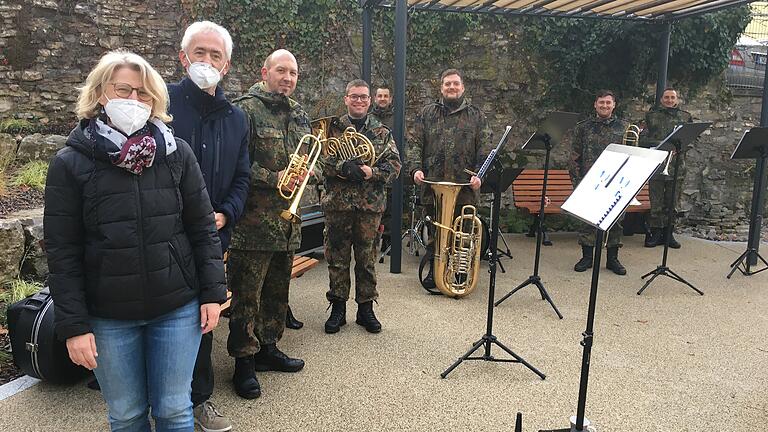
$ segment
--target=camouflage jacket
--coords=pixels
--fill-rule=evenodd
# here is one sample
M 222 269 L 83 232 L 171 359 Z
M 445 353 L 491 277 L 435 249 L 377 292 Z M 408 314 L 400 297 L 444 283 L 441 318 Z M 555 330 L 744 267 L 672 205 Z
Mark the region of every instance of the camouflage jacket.
M 647 112 L 645 116 L 645 129 L 642 131 L 639 146 L 647 148 L 656 146 L 671 133 L 675 126 L 685 123 L 689 123 L 693 121 L 692 116 L 689 112 L 676 108 L 668 108 L 656 106 Z M 654 179 L 662 179 L 671 180 L 677 156 L 673 156 L 669 163 L 669 176 L 662 176 L 663 165 L 660 169 L 658 173 L 654 175 Z M 685 154 L 689 147 L 681 149 L 682 158 L 680 160 L 680 165 L 678 177 L 683 178 L 686 172 L 685 165 Z
M 325 191 L 321 201 L 324 211 L 350 211 L 355 210 L 369 212 L 383 212 L 386 207 L 385 186 L 392 183 L 398 177 L 401 167 L 401 162 L 398 150 L 388 128 L 381 123 L 375 116 L 368 115 L 363 129 L 359 132 L 366 136 L 374 146 L 376 161 L 372 167 L 373 174 L 371 178 L 359 183 L 349 182 L 339 177 L 344 161 L 327 155 L 322 158 Z M 347 127 L 352 126 L 347 114 L 332 123 L 329 136 L 339 137 Z
M 249 155 L 252 162 L 250 188 L 243 217 L 234 230 L 231 245 L 235 249 L 269 251 L 290 251 L 298 248 L 301 240 L 300 224 L 293 224 L 280 217 L 281 211 L 288 208 L 290 203 L 281 197 L 277 189 L 278 173 L 287 167 L 290 154 L 294 152 L 301 137 L 310 132 L 310 120 L 307 114 L 297 102 L 283 95 L 268 92 L 262 81 L 251 87 L 246 95 L 237 98 L 233 102 L 244 110 L 249 120 L 250 130 Z
M 493 147 L 492 134 L 485 115 L 479 108 L 471 104 L 465 97 L 458 108 L 451 111 L 439 100 L 424 107 L 417 117 L 410 143 L 408 158 L 409 177 L 412 178 L 414 172 L 420 170 L 424 172 L 425 178 L 432 180 L 462 182 L 468 182 L 470 177 L 463 169 L 468 169 L 476 172 L 480 167 Z M 423 188 L 422 197 L 429 202 L 432 194 L 426 192 L 428 188 Z M 476 202 L 478 193 L 473 193 Z M 469 188 L 461 193 L 468 194 Z
M 619 119 L 614 115 L 607 119 L 601 119 L 596 115 L 577 124 L 566 136 L 566 143 L 570 144 L 569 172 L 575 187 L 579 183 L 586 173 L 609 144 L 621 144 L 628 122 Z
M 385 108 L 381 108 L 377 105 L 372 109 L 371 109 L 370 113 L 377 117 L 381 122 L 391 130 L 393 127 L 393 105 L 391 104 Z

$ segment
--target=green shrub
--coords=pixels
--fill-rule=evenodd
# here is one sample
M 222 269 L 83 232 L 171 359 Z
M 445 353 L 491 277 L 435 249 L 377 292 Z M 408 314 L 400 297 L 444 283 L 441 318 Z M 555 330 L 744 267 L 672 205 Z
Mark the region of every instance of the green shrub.
M 13 118 L 0 121 L 0 133 L 17 134 L 26 134 L 31 133 L 35 131 L 35 127 L 30 121 L 23 119 L 14 119 Z
M 15 279 L 6 288 L 0 288 L 0 326 L 5 327 L 7 324 L 7 307 L 12 304 L 34 294 L 43 288 L 43 284 L 38 282 Z
M 21 168 L 14 176 L 11 183 L 16 186 L 27 186 L 39 190 L 44 190 L 47 175 L 48 163 L 40 161 L 31 161 L 22 166 Z

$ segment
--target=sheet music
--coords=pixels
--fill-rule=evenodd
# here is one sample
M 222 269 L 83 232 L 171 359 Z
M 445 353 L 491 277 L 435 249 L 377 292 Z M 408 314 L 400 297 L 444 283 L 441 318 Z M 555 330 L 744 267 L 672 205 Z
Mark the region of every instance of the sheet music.
M 611 144 L 599 157 L 561 208 L 565 211 L 590 224 L 606 231 L 615 223 L 627 207 L 633 200 L 656 169 L 666 158 L 667 152 L 663 151 Z

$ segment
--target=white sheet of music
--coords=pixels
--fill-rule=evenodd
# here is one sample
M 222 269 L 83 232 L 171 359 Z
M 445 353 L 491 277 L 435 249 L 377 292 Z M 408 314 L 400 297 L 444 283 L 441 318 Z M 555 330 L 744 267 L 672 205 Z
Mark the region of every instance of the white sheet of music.
M 668 153 L 664 151 L 614 144 L 610 144 L 599 157 L 570 196 L 560 208 L 565 211 L 591 225 L 607 231 L 618 219 L 662 162 L 664 162 Z

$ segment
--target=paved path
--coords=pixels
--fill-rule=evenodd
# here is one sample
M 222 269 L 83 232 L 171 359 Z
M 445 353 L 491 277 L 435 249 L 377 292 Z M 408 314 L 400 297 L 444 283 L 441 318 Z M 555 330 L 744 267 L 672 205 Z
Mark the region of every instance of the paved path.
M 500 340 L 548 375 L 543 381 L 519 364 L 466 362 L 444 380 L 438 375 L 484 333 L 487 298 L 487 275 L 476 292 L 461 301 L 427 294 L 416 285 L 417 258 L 405 255 L 402 275 L 388 274 L 388 262 L 379 266 L 380 301 L 376 311 L 385 326 L 382 334 L 370 335 L 354 323 L 354 305 L 349 303 L 348 325 L 335 335 L 323 334 L 328 276 L 324 263 L 295 282 L 291 294 L 292 309 L 307 325 L 300 331 L 287 330 L 281 348 L 308 361 L 305 370 L 296 374 L 260 373 L 264 396 L 254 401 L 240 400 L 231 389 L 232 362 L 226 355 L 226 325 L 216 332 L 214 353 L 218 383 L 213 400 L 241 431 L 376 431 L 385 430 L 452 431 L 466 430 L 511 431 L 516 411 L 524 412 L 524 432 L 566 427 L 568 416 L 575 414 L 581 356 L 581 334 L 585 326 L 590 274 L 571 271 L 580 253 L 573 234 L 553 235 L 555 246 L 543 248 L 541 272 L 545 285 L 566 319 L 558 320 L 551 308 L 538 297 L 534 288 L 525 288 L 496 309 L 495 332 Z M 681 236 L 683 250 L 671 251 L 669 265 L 705 292 L 705 297 L 667 278 L 657 279 L 641 297 L 635 294 L 641 285 L 639 276 L 659 264 L 662 248 L 643 249 L 641 236 L 628 237 L 620 255 L 630 274 L 624 278 L 602 272 L 586 415 L 602 431 L 764 431 L 768 424 L 768 342 L 768 272 L 747 278 L 738 274 L 726 281 L 727 265 L 745 249 L 743 244 L 710 242 Z M 0 402 L 0 431 L 106 431 L 106 410 L 99 394 L 80 385 L 64 388 L 42 383 Z M 508 273 L 498 275 L 497 298 L 527 278 L 532 272 L 534 244 L 531 238 L 509 236 L 515 259 L 503 261 Z

